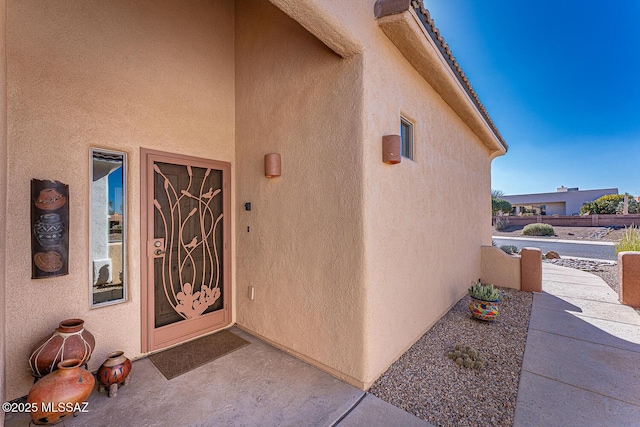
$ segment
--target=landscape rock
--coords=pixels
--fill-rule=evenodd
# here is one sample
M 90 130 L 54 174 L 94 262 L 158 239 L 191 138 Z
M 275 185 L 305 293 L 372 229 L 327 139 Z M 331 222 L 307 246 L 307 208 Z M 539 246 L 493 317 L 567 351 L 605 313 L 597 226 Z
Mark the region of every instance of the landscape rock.
M 545 255 L 546 258 L 549 259 L 559 259 L 561 258 L 559 254 L 557 252 L 553 251 L 548 251 Z
M 574 268 L 584 271 L 591 272 L 600 272 L 605 271 L 607 267 L 618 265 L 615 261 L 608 262 L 604 262 L 596 260 L 582 259 L 565 258 L 561 259 L 548 259 L 544 261 L 557 265 Z

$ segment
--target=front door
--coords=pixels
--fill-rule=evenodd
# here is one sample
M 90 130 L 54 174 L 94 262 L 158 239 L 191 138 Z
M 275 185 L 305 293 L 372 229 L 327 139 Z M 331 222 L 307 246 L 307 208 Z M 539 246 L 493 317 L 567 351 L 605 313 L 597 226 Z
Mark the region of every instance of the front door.
M 227 326 L 231 323 L 230 263 L 230 163 L 221 162 L 141 149 L 142 201 L 141 207 L 142 277 L 142 332 L 143 352 L 152 351 L 172 345 Z

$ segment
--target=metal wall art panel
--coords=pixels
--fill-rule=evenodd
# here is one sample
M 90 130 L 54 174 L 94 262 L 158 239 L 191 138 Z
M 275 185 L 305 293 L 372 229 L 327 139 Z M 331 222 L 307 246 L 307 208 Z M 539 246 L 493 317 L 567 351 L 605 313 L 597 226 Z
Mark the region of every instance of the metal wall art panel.
M 31 237 L 32 259 L 32 278 L 36 279 L 59 276 L 68 274 L 69 228 L 69 186 L 58 181 L 31 179 Z

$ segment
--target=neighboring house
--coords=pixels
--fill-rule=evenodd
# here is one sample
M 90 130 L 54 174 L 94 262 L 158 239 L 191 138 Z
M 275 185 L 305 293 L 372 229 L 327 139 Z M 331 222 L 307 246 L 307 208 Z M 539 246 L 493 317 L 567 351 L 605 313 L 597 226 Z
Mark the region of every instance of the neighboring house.
M 96 369 L 109 351 L 119 349 L 132 358 L 234 324 L 361 388 L 367 388 L 465 293 L 470 282 L 481 276 L 481 245 L 491 245 L 490 198 L 490 161 L 508 149 L 425 10 L 411 1 L 277 0 L 162 1 L 0 0 L 0 209 L 2 213 L 0 269 L 0 317 L 6 320 L 1 362 L 6 385 L 1 397 L 6 401 L 25 395 L 33 382 L 27 369 L 31 347 L 65 318 L 82 318 L 98 343 L 88 368 Z M 120 250 L 126 293 L 123 303 L 91 307 L 95 261 L 91 254 L 90 217 L 97 215 L 89 203 L 97 182 L 91 176 L 90 148 L 126 153 L 125 237 Z M 32 280 L 30 179 L 58 180 L 69 185 L 69 275 Z M 172 238 L 163 233 L 161 218 L 173 192 L 204 204 L 216 199 L 213 217 L 219 224 L 212 234 L 205 231 L 214 223 L 183 229 L 178 247 L 210 258 L 166 270 Z M 401 134 L 406 142 L 400 164 L 383 163 L 383 136 Z M 181 282 L 180 299 L 163 296 L 160 270 Z M 281 177 L 265 178 L 264 157 L 268 152 L 281 154 Z M 179 276 L 198 263 L 209 265 L 201 279 Z M 204 306 L 187 303 L 198 293 Z M 202 184 L 186 190 L 191 178 Z M 463 200 L 466 208 L 450 210 Z
M 547 193 L 516 195 L 507 195 L 500 197 L 513 205 L 513 213 L 517 215 L 524 213 L 531 213 L 539 215 L 578 215 L 583 204 L 588 202 L 592 202 L 602 196 L 610 194 L 618 194 L 618 188 L 586 190 L 579 190 L 577 187 L 571 188 L 560 186 L 555 193 Z

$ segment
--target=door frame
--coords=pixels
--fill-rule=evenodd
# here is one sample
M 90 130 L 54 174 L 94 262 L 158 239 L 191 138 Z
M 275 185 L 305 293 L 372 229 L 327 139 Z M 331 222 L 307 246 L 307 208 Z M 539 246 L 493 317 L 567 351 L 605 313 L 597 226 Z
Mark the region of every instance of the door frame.
M 231 253 L 231 163 L 148 149 L 140 148 L 141 158 L 140 242 L 141 312 L 141 350 L 145 353 L 169 347 L 229 326 L 232 322 L 232 291 L 231 272 L 232 266 Z M 186 164 L 197 167 L 210 168 L 222 171 L 223 189 L 223 250 L 223 308 L 211 314 L 222 312 L 213 324 L 203 328 L 196 318 L 184 322 L 191 322 L 191 326 L 185 325 L 185 334 L 178 339 L 166 339 L 162 334 L 156 332 L 153 305 L 153 284 L 148 283 L 153 267 L 153 259 L 152 255 L 155 248 L 152 244 L 154 233 L 153 227 L 154 223 L 153 187 L 154 183 L 153 163 L 158 161 L 173 164 Z

